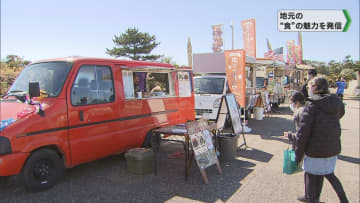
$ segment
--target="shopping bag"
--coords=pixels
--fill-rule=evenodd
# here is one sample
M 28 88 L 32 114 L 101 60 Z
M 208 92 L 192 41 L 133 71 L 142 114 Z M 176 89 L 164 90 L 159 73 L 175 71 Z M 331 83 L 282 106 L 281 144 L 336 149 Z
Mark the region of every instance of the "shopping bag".
M 287 149 L 285 150 L 284 151 L 283 169 L 283 173 L 288 174 L 294 174 L 302 171 L 301 164 L 298 165 L 296 162 L 295 157 L 295 152 L 296 151 Z

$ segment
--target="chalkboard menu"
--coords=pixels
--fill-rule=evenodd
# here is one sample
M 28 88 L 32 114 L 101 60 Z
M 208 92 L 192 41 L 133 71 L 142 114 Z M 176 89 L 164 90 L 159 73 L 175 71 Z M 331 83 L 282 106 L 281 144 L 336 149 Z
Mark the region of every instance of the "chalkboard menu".
M 228 114 L 228 111 L 227 106 L 225 101 L 225 97 L 223 96 L 221 99 L 220 105 L 216 120 L 217 129 L 223 129 L 225 126 L 226 119 Z
M 228 94 L 224 96 L 225 98 L 227 109 L 229 113 L 231 119 L 233 131 L 235 135 L 241 134 L 242 130 L 242 128 L 240 116 L 238 106 L 236 102 L 235 96 L 232 94 Z
M 236 135 L 242 134 L 244 142 L 241 146 L 243 146 L 247 147 L 244 132 L 248 131 L 250 133 L 251 129 L 245 126 L 243 131 L 243 125 L 242 127 L 240 116 L 240 112 L 234 95 L 232 94 L 228 94 L 224 96 L 223 95 L 221 102 L 220 101 L 220 106 L 217 117 L 217 129 L 221 129 L 224 128 L 226 118 L 227 118 L 228 114 L 231 120 L 231 121 L 233 133 Z
M 206 174 L 205 169 L 210 166 L 216 164 L 219 171 L 221 174 L 221 169 L 218 161 L 214 146 L 212 140 L 212 133 L 208 129 L 208 124 L 206 120 L 200 119 L 201 120 L 188 122 L 185 124 L 189 137 L 195 157 L 196 162 L 200 169 L 200 171 L 204 179 L 205 183 L 208 183 L 207 175 Z

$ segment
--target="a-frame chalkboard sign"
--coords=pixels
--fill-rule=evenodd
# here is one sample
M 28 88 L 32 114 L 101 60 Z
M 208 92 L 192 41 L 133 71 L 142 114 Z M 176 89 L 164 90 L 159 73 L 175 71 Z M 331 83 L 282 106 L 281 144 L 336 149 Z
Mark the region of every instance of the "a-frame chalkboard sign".
M 221 102 L 220 101 L 220 106 L 217 117 L 217 127 L 218 129 L 222 128 L 225 124 L 225 121 L 228 114 L 230 118 L 232 126 L 233 134 L 238 135 L 242 134 L 244 142 L 245 143 L 240 146 L 245 146 L 245 149 L 247 146 L 243 128 L 240 117 L 240 113 L 239 108 L 236 101 L 235 95 L 231 94 L 226 94 L 228 95 L 223 96 Z
M 201 120 L 187 122 L 185 124 L 190 140 L 198 167 L 199 167 L 200 171 L 205 183 L 208 184 L 208 180 L 207 175 L 205 169 L 210 166 L 216 164 L 218 170 L 221 175 L 222 171 L 216 154 L 214 145 L 212 141 L 213 136 L 209 128 L 207 121 L 203 119 L 199 119 Z

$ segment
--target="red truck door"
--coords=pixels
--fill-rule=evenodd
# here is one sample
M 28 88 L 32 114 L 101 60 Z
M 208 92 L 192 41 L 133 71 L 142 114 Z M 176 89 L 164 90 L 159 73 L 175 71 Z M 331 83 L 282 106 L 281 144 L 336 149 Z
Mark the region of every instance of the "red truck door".
M 114 153 L 120 146 L 112 140 L 112 139 L 120 133 L 114 130 L 114 125 L 118 125 L 116 120 L 119 109 L 117 107 L 115 99 L 115 92 L 113 76 L 113 68 L 109 65 L 79 65 L 77 73 L 74 77 L 72 85 L 69 87 L 68 96 L 69 126 L 69 137 L 72 159 L 72 165 L 75 165 L 107 156 Z

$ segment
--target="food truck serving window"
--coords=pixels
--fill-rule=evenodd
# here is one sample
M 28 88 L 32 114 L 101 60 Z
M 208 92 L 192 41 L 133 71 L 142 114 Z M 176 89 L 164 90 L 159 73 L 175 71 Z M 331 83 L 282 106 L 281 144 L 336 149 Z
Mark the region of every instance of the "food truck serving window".
M 162 97 L 175 96 L 174 83 L 171 72 L 151 71 L 135 71 L 123 70 L 123 78 L 125 98 L 128 99 L 140 99 L 154 97 Z
M 189 72 L 179 72 L 177 73 L 179 88 L 179 96 L 182 97 L 191 97 L 192 90 L 191 77 L 191 73 Z

